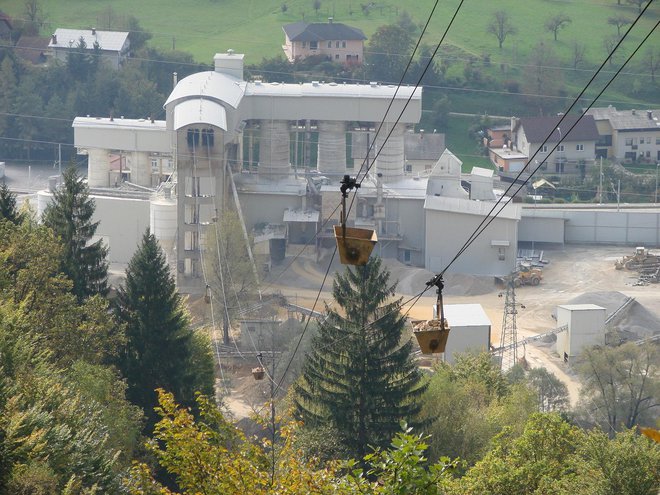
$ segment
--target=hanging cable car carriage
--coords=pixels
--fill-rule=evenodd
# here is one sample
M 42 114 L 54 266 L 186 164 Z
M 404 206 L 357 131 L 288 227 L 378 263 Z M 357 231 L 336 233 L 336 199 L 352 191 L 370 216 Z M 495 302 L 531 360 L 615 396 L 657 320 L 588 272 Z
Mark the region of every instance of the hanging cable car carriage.
M 360 266 L 366 265 L 370 255 L 377 241 L 377 236 L 375 231 L 371 229 L 365 229 L 350 227 L 346 226 L 347 213 L 346 210 L 346 200 L 349 190 L 360 188 L 360 185 L 355 178 L 345 175 L 341 181 L 342 205 L 342 210 L 340 216 L 340 225 L 334 226 L 334 235 L 342 264 Z
M 261 380 L 264 378 L 265 374 L 265 370 L 263 367 L 259 366 L 259 367 L 252 368 L 252 373 L 255 380 Z
M 438 275 L 428 282 L 427 286 L 437 286 L 437 312 L 438 318 L 427 320 L 412 320 L 411 322 L 414 334 L 417 340 L 423 354 L 444 353 L 450 330 L 450 326 L 444 316 L 442 297 L 443 282 L 442 275 Z

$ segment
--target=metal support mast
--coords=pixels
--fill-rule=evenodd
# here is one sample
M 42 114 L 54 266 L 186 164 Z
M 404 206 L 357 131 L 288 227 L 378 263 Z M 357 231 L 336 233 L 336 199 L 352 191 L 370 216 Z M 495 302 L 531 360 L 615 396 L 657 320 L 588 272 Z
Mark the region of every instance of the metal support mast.
M 515 291 L 515 275 L 506 278 L 506 292 L 501 334 L 500 350 L 499 354 L 502 371 L 506 371 L 512 368 L 518 362 L 517 349 L 517 328 L 516 319 L 517 311 Z

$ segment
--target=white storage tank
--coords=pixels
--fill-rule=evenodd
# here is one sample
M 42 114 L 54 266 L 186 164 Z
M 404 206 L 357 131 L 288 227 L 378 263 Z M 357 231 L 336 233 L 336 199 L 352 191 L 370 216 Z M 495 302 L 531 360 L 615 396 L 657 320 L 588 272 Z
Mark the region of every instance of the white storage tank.
M 176 199 L 169 194 L 170 188 L 164 188 L 167 192 L 158 194 L 153 196 L 150 202 L 150 230 L 158 240 L 166 253 L 169 253 L 173 248 L 177 232 L 177 204 Z

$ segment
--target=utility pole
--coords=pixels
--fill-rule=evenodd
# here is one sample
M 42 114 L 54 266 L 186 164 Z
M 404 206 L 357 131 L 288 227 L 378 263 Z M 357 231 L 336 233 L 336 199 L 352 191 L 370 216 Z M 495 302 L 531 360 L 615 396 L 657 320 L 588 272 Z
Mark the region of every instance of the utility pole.
M 656 165 L 656 173 L 655 190 L 654 203 L 657 204 L 658 200 L 658 171 L 660 166 L 660 162 L 657 162 Z
M 603 164 L 603 158 L 601 155 L 600 160 L 600 166 L 599 185 L 599 204 L 602 204 L 602 190 L 603 172 L 602 168 Z
M 618 182 L 617 191 L 617 212 L 619 211 L 620 205 L 620 189 L 621 181 L 619 178 Z
M 58 184 L 60 183 L 62 174 L 61 163 L 62 163 L 61 152 L 61 143 L 58 143 Z

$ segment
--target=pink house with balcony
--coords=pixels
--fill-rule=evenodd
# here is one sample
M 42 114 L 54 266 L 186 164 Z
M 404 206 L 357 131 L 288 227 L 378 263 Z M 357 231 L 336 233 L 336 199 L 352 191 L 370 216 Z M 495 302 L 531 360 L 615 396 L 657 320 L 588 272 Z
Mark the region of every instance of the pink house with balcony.
M 328 23 L 312 23 L 300 22 L 284 25 L 283 29 L 285 34 L 285 43 L 282 47 L 287 58 L 290 62 L 312 56 L 325 56 L 334 62 L 346 65 L 357 65 L 362 64 L 365 35 L 360 29 L 354 28 L 341 23 L 335 23 L 332 18 L 328 18 Z

